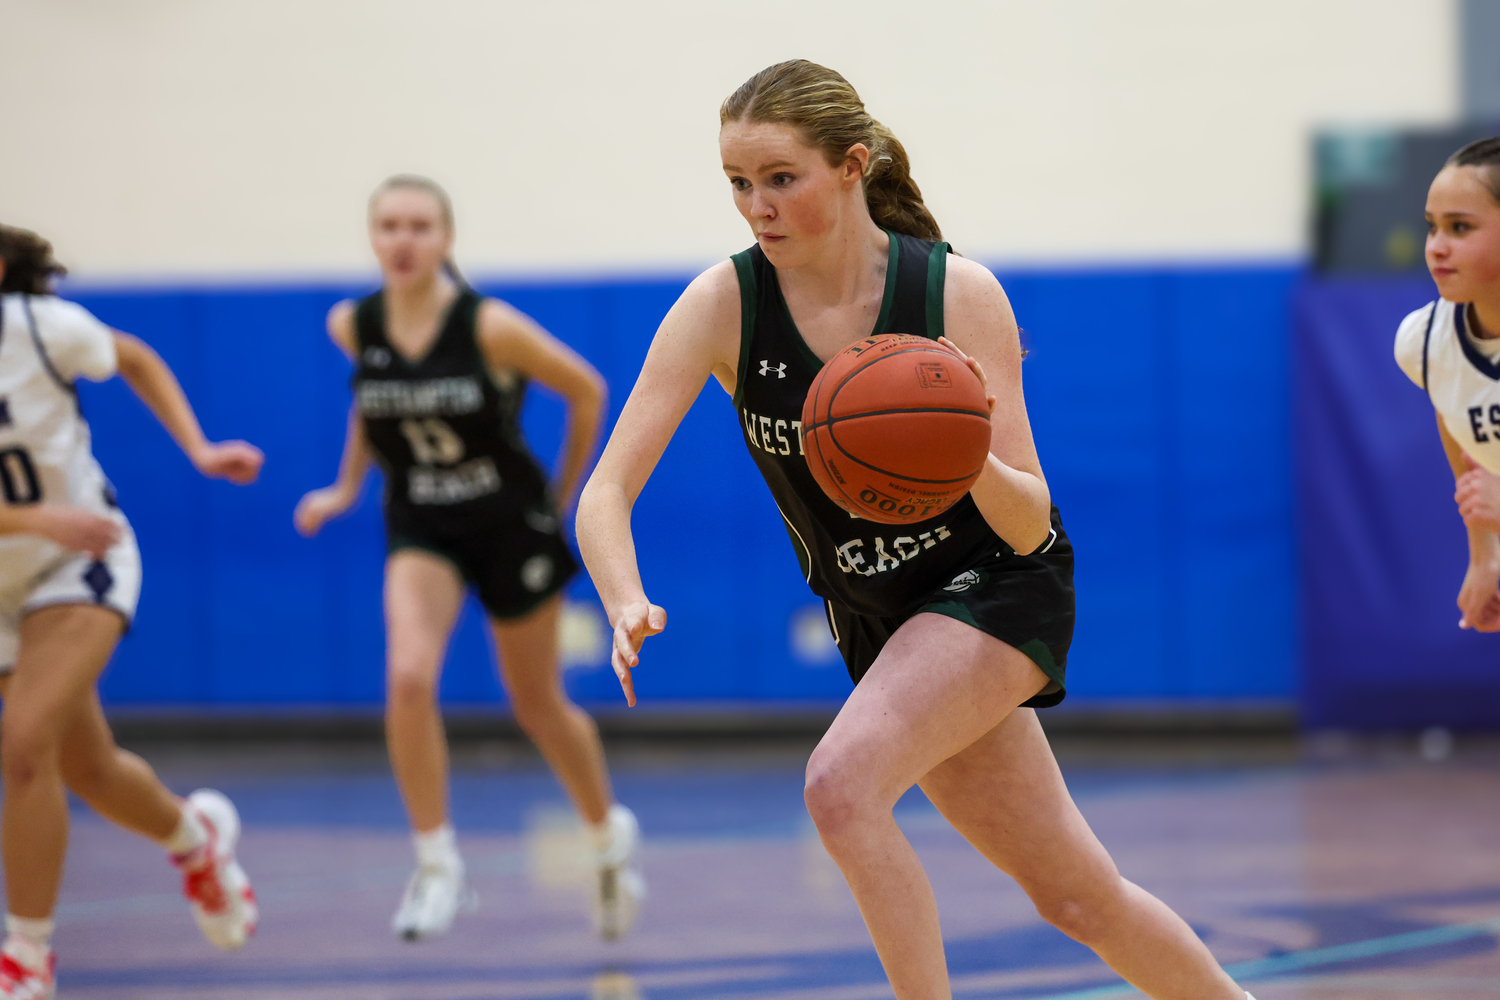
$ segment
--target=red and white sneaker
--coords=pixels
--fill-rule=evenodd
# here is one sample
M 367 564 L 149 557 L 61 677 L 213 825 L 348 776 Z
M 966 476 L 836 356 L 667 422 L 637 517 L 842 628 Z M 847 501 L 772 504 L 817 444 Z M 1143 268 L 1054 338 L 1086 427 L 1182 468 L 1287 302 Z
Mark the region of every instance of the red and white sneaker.
M 207 939 L 218 948 L 226 951 L 239 950 L 255 932 L 258 919 L 258 906 L 248 878 L 235 859 L 235 849 L 240 831 L 239 817 L 232 803 L 222 793 L 209 789 L 199 789 L 187 798 L 187 807 L 195 811 L 208 833 L 208 842 L 191 852 L 173 857 L 172 861 L 184 874 L 184 894 L 190 902 L 196 922 Z
M 35 970 L 22 965 L 8 954 L 0 954 L 0 997 L 4 1000 L 52 1000 L 55 996 L 55 954 L 48 948 L 44 970 Z

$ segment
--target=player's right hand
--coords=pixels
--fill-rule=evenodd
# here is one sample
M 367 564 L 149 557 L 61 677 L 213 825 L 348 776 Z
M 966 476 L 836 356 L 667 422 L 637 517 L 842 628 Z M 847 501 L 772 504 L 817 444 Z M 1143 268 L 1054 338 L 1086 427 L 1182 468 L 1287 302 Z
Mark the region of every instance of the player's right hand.
M 122 528 L 116 520 L 78 508 L 57 504 L 42 503 L 30 509 L 31 532 L 46 538 L 69 550 L 87 553 L 99 559 L 122 538 Z
M 1479 632 L 1500 632 L 1500 582 L 1500 567 L 1477 565 L 1471 561 L 1459 593 L 1457 602 L 1461 612 L 1459 627 L 1463 629 L 1471 628 Z
M 294 527 L 304 537 L 311 537 L 317 534 L 327 522 L 345 513 L 352 503 L 336 485 L 311 491 L 302 497 L 294 510 Z
M 615 624 L 611 657 L 611 663 L 630 707 L 635 707 L 636 699 L 630 670 L 639 664 L 639 652 L 646 638 L 660 633 L 665 629 L 667 617 L 664 609 L 644 600 L 626 605 L 621 611 Z

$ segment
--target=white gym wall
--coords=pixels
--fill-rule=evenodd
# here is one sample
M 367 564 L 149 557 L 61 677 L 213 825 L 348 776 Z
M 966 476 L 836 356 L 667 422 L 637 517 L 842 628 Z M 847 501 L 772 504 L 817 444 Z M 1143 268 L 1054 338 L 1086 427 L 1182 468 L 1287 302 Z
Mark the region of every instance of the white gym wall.
M 966 254 L 992 262 L 1046 265 L 1131 259 L 1178 261 L 1297 257 L 1305 247 L 1309 128 L 1320 123 L 1438 123 L 1455 116 L 1459 98 L 1455 0 L 1044 0 L 963 0 L 956 2 L 769 0 L 750 5 L 681 0 L 525 4 L 470 0 L 259 0 L 7 0 L 0 71 L 5 139 L 0 158 L 0 220 L 41 230 L 84 280 L 294 279 L 368 272 L 362 199 L 387 173 L 427 172 L 452 189 L 459 215 L 459 263 L 475 274 L 556 275 L 688 271 L 749 244 L 717 164 L 717 105 L 755 69 L 801 55 L 840 69 L 911 150 L 915 176 L 948 237 Z

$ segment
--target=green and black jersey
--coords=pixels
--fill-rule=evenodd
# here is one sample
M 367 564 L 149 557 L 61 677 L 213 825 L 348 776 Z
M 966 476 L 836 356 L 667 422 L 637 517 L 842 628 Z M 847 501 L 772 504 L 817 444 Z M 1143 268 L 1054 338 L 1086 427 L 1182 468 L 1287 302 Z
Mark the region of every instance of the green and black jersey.
M 823 365 L 798 332 L 781 291 L 774 267 L 757 245 L 733 257 L 741 293 L 741 343 L 735 399 L 745 443 L 777 503 L 807 583 L 827 603 L 835 638 L 856 683 L 901 621 L 925 610 L 957 618 L 1020 649 L 1034 660 L 1053 682 L 1031 705 L 1054 704 L 1062 698 L 1063 666 L 1073 626 L 1072 551 L 1054 507 L 1052 536 L 1037 553 L 1019 556 L 992 530 L 969 495 L 936 517 L 906 525 L 889 525 L 856 518 L 825 495 L 812 477 L 803 451 L 801 417 L 806 394 Z M 892 232 L 882 305 L 871 335 L 899 333 L 936 339 L 944 333 L 943 297 L 949 245 Z
M 525 445 L 518 419 L 527 383 L 513 372 L 492 373 L 480 352 L 476 327 L 481 295 L 465 287 L 454 300 L 430 349 L 423 357 L 409 361 L 388 340 L 383 292 L 361 299 L 354 312 L 358 358 L 351 386 L 367 439 L 385 474 L 387 510 L 401 509 L 405 520 L 449 527 L 493 523 L 548 504 L 547 479 Z

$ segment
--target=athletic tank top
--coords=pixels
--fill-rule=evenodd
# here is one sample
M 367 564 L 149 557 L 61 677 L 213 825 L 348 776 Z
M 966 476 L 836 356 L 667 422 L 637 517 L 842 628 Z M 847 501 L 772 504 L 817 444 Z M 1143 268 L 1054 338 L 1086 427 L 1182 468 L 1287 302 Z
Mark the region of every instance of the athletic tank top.
M 816 594 L 859 614 L 887 617 L 908 616 L 954 579 L 954 573 L 978 561 L 1011 551 L 986 523 L 969 495 L 941 515 L 909 525 L 888 525 L 854 517 L 827 497 L 813 479 L 802 448 L 801 417 L 805 397 L 822 364 L 796 328 L 779 287 L 775 269 L 757 245 L 733 257 L 741 292 L 741 346 L 734 403 L 740 416 L 745 442 L 777 503 L 807 582 Z M 943 334 L 943 293 L 949 245 L 891 232 L 884 298 L 872 334 L 902 333 L 935 339 Z
M 1500 340 L 1477 340 L 1469 330 L 1469 306 L 1441 299 L 1409 314 L 1400 324 L 1395 344 L 1396 361 L 1418 387 L 1424 389 L 1447 430 L 1470 458 L 1489 472 L 1500 474 L 1500 356 L 1494 351 Z
M 75 382 L 80 376 L 97 382 L 114 374 L 117 364 L 111 330 L 80 306 L 53 296 L 0 295 L 0 504 L 19 506 L 48 502 L 82 509 L 97 514 L 109 514 L 117 507 L 114 492 L 91 450 L 91 431 L 80 410 Z M 54 542 L 35 534 L 0 535 L 0 590 L 31 579 L 71 554 Z
M 516 515 L 547 500 L 547 479 L 526 447 L 518 421 L 526 386 L 525 380 L 512 372 L 491 373 L 479 349 L 476 326 L 481 295 L 465 287 L 455 299 L 435 340 L 424 357 L 410 362 L 390 345 L 382 292 L 359 301 L 354 312 L 358 363 L 351 383 L 366 437 L 386 476 L 386 504 L 406 506 L 408 515 L 427 518 L 490 518 Z

